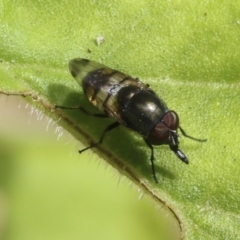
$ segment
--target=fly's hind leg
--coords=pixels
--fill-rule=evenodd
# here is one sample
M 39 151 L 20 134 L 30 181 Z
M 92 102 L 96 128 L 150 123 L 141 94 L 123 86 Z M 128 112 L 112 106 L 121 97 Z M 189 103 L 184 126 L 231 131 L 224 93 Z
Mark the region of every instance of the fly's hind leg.
M 81 153 L 100 144 L 102 143 L 106 134 L 107 133 L 112 130 L 119 126 L 120 124 L 119 122 L 115 122 L 113 123 L 107 127 L 106 128 L 102 133 L 100 138 L 98 142 L 94 143 L 87 147 L 81 150 L 79 150 L 79 153 Z M 55 108 L 57 108 L 71 110 L 79 110 L 88 115 L 89 115 L 102 118 L 107 118 L 109 117 L 107 113 L 92 113 L 88 111 L 82 107 L 81 106 L 77 107 L 67 107 L 63 106 L 55 105 Z

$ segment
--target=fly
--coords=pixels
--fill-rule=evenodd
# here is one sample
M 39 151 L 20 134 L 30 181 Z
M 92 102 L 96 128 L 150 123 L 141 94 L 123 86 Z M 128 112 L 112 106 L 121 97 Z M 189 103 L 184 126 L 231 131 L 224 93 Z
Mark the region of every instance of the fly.
M 178 134 L 177 131 L 179 129 L 183 136 L 199 142 L 205 142 L 207 139 L 200 139 L 192 137 L 186 134 L 179 124 L 179 118 L 176 112 L 168 109 L 165 103 L 150 87 L 139 80 L 119 71 L 112 69 L 101 64 L 90 60 L 80 58 L 76 58 L 69 61 L 69 70 L 76 81 L 82 86 L 84 93 L 89 101 L 102 113 L 93 114 L 81 107 L 77 108 L 85 113 L 99 117 L 111 117 L 117 121 L 107 127 L 102 133 L 99 141 L 79 151 L 81 153 L 103 142 L 106 133 L 114 129 L 120 125 L 122 125 L 140 134 L 152 152 L 150 158 L 153 177 L 156 183 L 158 183 L 154 163 L 154 150 L 153 145 L 168 145 L 171 151 L 173 151 L 180 160 L 187 164 L 189 163 L 188 159 L 184 153 L 179 148 Z M 77 109 L 61 106 L 55 106 L 59 108 L 70 109 Z

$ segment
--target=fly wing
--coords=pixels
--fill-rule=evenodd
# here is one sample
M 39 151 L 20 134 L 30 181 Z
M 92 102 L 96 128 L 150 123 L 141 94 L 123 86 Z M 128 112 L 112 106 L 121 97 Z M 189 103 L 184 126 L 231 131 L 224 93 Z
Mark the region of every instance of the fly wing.
M 69 69 L 72 75 L 77 82 L 81 85 L 82 85 L 82 79 L 89 73 L 96 70 L 104 68 L 109 70 L 111 69 L 101 64 L 87 59 L 80 58 L 76 58 L 69 61 Z
M 101 111 L 106 113 L 115 119 L 120 123 L 126 126 L 129 125 L 123 120 L 121 110 L 117 99 L 118 93 L 122 88 L 130 86 L 135 86 L 140 89 L 145 89 L 153 92 L 149 87 L 149 86 L 143 83 L 137 78 L 133 78 L 126 74 L 116 70 L 112 69 L 101 64 L 87 59 L 80 58 L 76 58 L 69 61 L 69 69 L 71 73 L 74 78 L 83 88 L 85 94 L 89 101 L 97 108 Z
M 82 84 L 83 79 L 86 79 L 86 75 L 87 76 L 93 72 L 98 82 L 91 82 L 91 83 L 87 81 L 88 84 L 84 86 L 84 91 L 86 96 L 90 102 L 102 112 L 107 112 L 109 116 L 113 117 L 120 123 L 126 125 L 121 118 L 118 104 L 117 105 L 115 94 L 109 92 L 112 88 L 113 90 L 113 86 L 119 86 L 119 81 L 123 79 L 122 73 L 117 71 L 114 76 L 110 77 L 106 77 L 107 83 L 101 85 L 102 77 L 116 71 L 106 66 L 101 64 L 87 59 L 80 58 L 76 58 L 69 61 L 69 69 L 72 75 L 77 82 L 83 87 Z M 99 88 L 96 92 L 96 85 Z M 101 74 L 98 77 L 97 74 Z M 100 72 L 97 71 L 100 70 Z

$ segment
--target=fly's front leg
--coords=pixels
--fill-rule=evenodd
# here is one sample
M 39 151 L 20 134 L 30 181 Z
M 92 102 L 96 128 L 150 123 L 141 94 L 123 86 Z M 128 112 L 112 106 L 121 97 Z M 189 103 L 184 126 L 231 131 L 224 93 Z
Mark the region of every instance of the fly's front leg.
M 201 142 L 205 142 L 208 140 L 206 139 L 201 139 L 193 137 L 187 134 L 181 127 L 180 125 L 179 128 L 181 132 L 183 135 L 184 136 L 191 139 L 195 141 Z
M 157 184 L 158 182 L 158 180 L 156 174 L 154 162 L 154 149 L 152 145 L 151 146 L 151 142 L 150 144 L 146 139 L 144 139 L 146 143 L 151 150 L 151 156 L 150 158 L 152 170 L 152 174 L 154 179 Z

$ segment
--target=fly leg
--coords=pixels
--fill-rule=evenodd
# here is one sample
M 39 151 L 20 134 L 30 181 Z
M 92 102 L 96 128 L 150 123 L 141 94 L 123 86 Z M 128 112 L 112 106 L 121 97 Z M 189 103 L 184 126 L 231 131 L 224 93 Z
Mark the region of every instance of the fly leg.
M 180 160 L 187 164 L 189 163 L 188 159 L 184 153 L 179 149 L 178 150 L 178 145 L 174 145 L 170 144 L 169 146 L 170 148 L 176 155 Z
M 81 153 L 100 144 L 103 142 L 105 135 L 105 134 L 119 126 L 120 124 L 119 122 L 115 122 L 113 123 L 106 128 L 102 133 L 100 139 L 97 143 L 94 143 L 87 147 L 81 150 L 79 150 L 79 153 Z
M 80 154 L 85 151 L 98 145 L 102 143 L 104 139 L 106 133 L 114 129 L 120 125 L 120 123 L 119 122 L 115 122 L 113 123 L 107 127 L 106 128 L 102 133 L 99 141 L 98 142 L 94 143 L 87 147 L 79 151 Z M 55 108 L 65 109 L 70 110 L 79 110 L 88 115 L 95 116 L 93 117 L 107 118 L 109 117 L 107 113 L 92 113 L 88 111 L 82 107 L 81 106 L 77 107 L 68 107 L 56 105 Z
M 191 139 L 195 141 L 201 142 L 205 142 L 208 140 L 206 139 L 200 139 L 190 136 L 187 134 L 186 133 L 179 125 L 179 128 L 181 132 L 183 135 L 184 136 Z
M 169 146 L 170 148 L 176 155 L 180 160 L 187 164 L 189 163 L 188 159 L 184 153 L 178 148 L 178 140 L 177 136 L 176 131 L 172 131 L 169 137 Z
M 57 108 L 71 110 L 79 110 L 84 113 L 88 115 L 89 115 L 102 118 L 107 118 L 110 117 L 106 114 L 108 113 L 92 113 L 88 111 L 84 108 L 80 106 L 76 107 L 67 107 L 63 106 L 55 105 L 55 108 Z
M 152 173 L 154 179 L 157 184 L 158 182 L 156 175 L 155 167 L 154 162 L 154 149 L 150 142 L 149 142 L 145 139 L 144 139 L 146 143 L 151 150 L 151 155 L 150 159 L 151 163 Z

